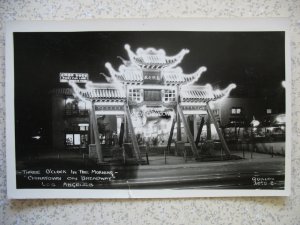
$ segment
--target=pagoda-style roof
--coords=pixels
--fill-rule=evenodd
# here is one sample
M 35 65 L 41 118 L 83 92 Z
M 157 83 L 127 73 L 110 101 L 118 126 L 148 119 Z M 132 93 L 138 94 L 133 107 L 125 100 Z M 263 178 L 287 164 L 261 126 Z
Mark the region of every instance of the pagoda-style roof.
M 70 82 L 70 84 L 73 88 L 75 94 L 79 99 L 87 101 L 106 102 L 126 102 L 126 95 L 122 87 L 117 85 L 105 84 L 95 84 L 91 82 L 87 83 L 85 88 L 81 88 L 75 82 Z M 200 85 L 187 86 L 183 86 L 180 90 L 179 96 L 182 103 L 197 103 L 204 102 L 215 101 L 229 95 L 230 91 L 237 86 L 234 84 L 230 84 L 226 89 L 222 90 L 213 90 L 211 85 L 200 86 Z
M 109 78 L 107 75 L 103 74 L 107 80 L 107 81 L 111 82 L 116 81 L 114 82 L 119 82 L 127 84 L 135 83 L 136 84 L 141 84 L 144 82 L 143 73 L 141 69 L 135 66 L 131 65 L 128 66 L 122 65 L 119 67 L 119 71 L 117 71 L 112 67 L 110 63 L 106 63 L 105 65 L 107 68 L 111 76 Z M 197 81 L 200 77 L 203 72 L 206 71 L 206 67 L 200 67 L 196 72 L 189 74 L 184 74 L 181 69 L 182 68 L 178 67 L 176 68 L 164 69 L 162 72 L 162 78 L 165 85 L 184 85 L 191 84 Z
M 189 53 L 189 49 L 182 49 L 177 55 L 173 56 L 166 56 L 165 50 L 161 49 L 157 50 L 153 48 L 142 49 L 142 48 L 137 49 L 136 53 L 135 53 L 131 50 L 130 45 L 126 44 L 124 49 L 126 49 L 131 62 L 139 67 L 143 69 L 160 69 L 168 67 L 174 67 L 179 64 L 185 55 L 185 54 Z
M 81 88 L 77 84 L 73 82 L 69 82 L 73 89 L 77 97 L 81 99 L 82 100 L 89 101 L 93 101 L 100 102 L 98 101 L 105 102 L 125 102 L 126 98 L 126 97 L 125 93 L 122 88 L 119 88 L 114 85 L 105 84 L 95 84 L 91 82 L 87 83 L 85 89 Z
M 198 85 L 189 86 L 185 87 L 180 90 L 180 96 L 181 102 L 190 103 L 207 102 L 211 101 L 215 101 L 229 95 L 230 91 L 236 87 L 236 85 L 234 84 L 230 84 L 226 89 L 222 90 L 217 90 L 219 89 L 213 90 L 211 86 L 211 85 L 200 86 Z
M 178 68 L 172 69 L 164 70 L 162 74 L 163 74 L 164 84 L 169 85 L 182 84 L 186 85 L 191 84 L 197 81 L 200 77 L 203 72 L 206 71 L 206 67 L 200 67 L 196 72 L 189 74 L 185 74 L 183 73 L 181 68 L 177 67 Z
M 119 67 L 119 71 L 117 71 L 112 67 L 110 63 L 106 63 L 105 65 L 109 72 L 111 76 L 112 81 L 116 80 L 117 82 L 126 83 L 143 83 L 144 79 L 143 78 L 143 74 L 141 69 L 133 66 L 128 66 L 122 65 Z M 110 80 L 108 76 L 104 75 L 109 82 Z
M 149 48 L 145 49 L 139 48 L 136 53 L 132 52 L 129 45 L 125 45 L 125 49 L 128 51 L 129 60 L 126 60 L 119 56 L 117 57 L 122 60 L 123 64 L 119 67 L 118 71 L 113 68 L 111 64 L 107 62 L 105 65 L 109 72 L 110 76 L 103 74 L 108 82 L 113 82 L 127 84 L 144 84 L 144 79 L 149 80 L 149 77 L 154 76 L 157 82 L 156 78 L 160 80 L 161 84 L 166 85 L 184 85 L 191 84 L 198 80 L 202 73 L 206 71 L 206 67 L 200 67 L 196 72 L 189 74 L 184 74 L 181 68 L 175 66 L 180 63 L 184 56 L 190 50 L 182 49 L 176 56 L 166 56 L 165 50 L 161 49 L 157 50 L 153 48 Z
M 110 76 L 103 74 L 109 83 L 103 83 L 95 84 L 91 82 L 86 83 L 86 87 L 82 88 L 72 81 L 70 83 L 77 97 L 83 100 L 107 102 L 125 102 L 126 100 L 125 85 L 139 85 L 142 90 L 143 87 L 152 88 L 154 87 L 150 86 L 155 84 L 157 89 L 162 89 L 175 88 L 166 86 L 180 85 L 179 92 L 181 103 L 189 104 L 190 103 L 205 103 L 211 101 L 215 101 L 229 95 L 230 91 L 235 88 L 234 84 L 229 85 L 225 90 L 213 90 L 212 85 L 199 86 L 201 85 L 193 85 L 200 77 L 203 72 L 206 71 L 206 67 L 201 67 L 193 73 L 189 74 L 184 74 L 181 68 L 176 66 L 180 63 L 183 58 L 190 50 L 182 49 L 176 56 L 167 56 L 164 50 L 151 48 L 144 49 L 140 48 L 134 53 L 128 44 L 124 47 L 128 51 L 129 60 L 126 60 L 121 57 L 119 57 L 123 62 L 118 71 L 114 69 L 110 63 L 106 63 L 105 65 L 109 72 Z M 147 80 L 147 84 L 144 84 L 144 80 Z

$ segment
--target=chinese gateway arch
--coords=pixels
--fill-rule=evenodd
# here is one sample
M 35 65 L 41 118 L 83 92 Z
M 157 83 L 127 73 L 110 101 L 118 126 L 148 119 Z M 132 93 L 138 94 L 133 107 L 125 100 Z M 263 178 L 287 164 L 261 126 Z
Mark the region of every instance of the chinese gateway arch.
M 142 159 L 139 145 L 136 136 L 136 132 L 142 132 L 145 137 L 148 133 L 143 131 L 147 120 L 157 117 L 166 116 L 170 117 L 172 121 L 168 127 L 169 131 L 167 144 L 170 148 L 174 129 L 177 129 L 176 141 L 181 142 L 181 125 L 183 125 L 185 133 L 195 158 L 199 157 L 200 152 L 197 148 L 196 139 L 199 139 L 200 128 L 197 135 L 193 136 L 185 115 L 207 115 L 207 117 L 214 125 L 221 142 L 224 151 L 227 155 L 231 155 L 214 114 L 210 107 L 210 102 L 219 100 L 227 97 L 232 89 L 235 88 L 235 84 L 231 84 L 223 90 L 219 90 L 215 89 L 209 84 L 202 86 L 193 84 L 200 78 L 202 73 L 206 71 L 206 67 L 201 67 L 192 74 L 184 74 L 182 70 L 178 65 L 190 50 L 182 49 L 176 56 L 167 56 L 164 50 L 151 48 L 144 49 L 140 48 L 134 53 L 128 44 L 124 46 L 128 54 L 128 60 L 121 58 L 123 63 L 116 71 L 108 62 L 105 65 L 109 72 L 110 76 L 104 75 L 108 83 L 94 83 L 90 81 L 86 83 L 85 88 L 80 87 L 73 81 L 69 81 L 77 98 L 89 104 L 90 123 L 90 127 L 93 131 L 91 141 L 96 148 L 97 158 L 99 163 L 103 163 L 103 152 L 99 138 L 99 133 L 97 125 L 97 117 L 103 115 L 115 115 L 122 119 L 122 123 L 117 126 L 123 126 L 119 135 L 119 143 L 127 142 L 131 138 L 132 148 L 136 159 L 139 163 Z M 202 116 L 201 127 L 201 130 L 203 126 L 203 118 Z

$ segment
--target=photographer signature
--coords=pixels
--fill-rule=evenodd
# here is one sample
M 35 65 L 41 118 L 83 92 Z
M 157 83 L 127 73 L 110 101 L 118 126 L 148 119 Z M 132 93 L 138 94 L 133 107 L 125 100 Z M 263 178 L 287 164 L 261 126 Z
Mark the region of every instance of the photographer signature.
M 267 185 L 274 186 L 275 184 L 275 178 L 271 177 L 252 177 L 252 181 L 254 186 L 269 186 Z

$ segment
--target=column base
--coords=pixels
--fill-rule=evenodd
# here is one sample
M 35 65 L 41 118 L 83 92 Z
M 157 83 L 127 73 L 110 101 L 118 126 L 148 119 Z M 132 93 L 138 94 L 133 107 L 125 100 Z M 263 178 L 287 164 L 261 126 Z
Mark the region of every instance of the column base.
M 175 156 L 183 156 L 185 149 L 185 142 L 183 141 L 176 141 L 175 144 Z

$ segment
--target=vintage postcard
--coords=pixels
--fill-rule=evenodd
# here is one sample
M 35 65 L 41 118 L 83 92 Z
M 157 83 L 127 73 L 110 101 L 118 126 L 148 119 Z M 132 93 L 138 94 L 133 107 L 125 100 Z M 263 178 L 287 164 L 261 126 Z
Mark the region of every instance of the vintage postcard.
M 154 20 L 108 20 L 72 22 L 13 22 L 6 25 L 6 78 L 7 184 L 8 198 L 166 198 L 220 196 L 287 196 L 290 192 L 291 130 L 291 84 L 288 21 L 283 19 L 160 19 Z

